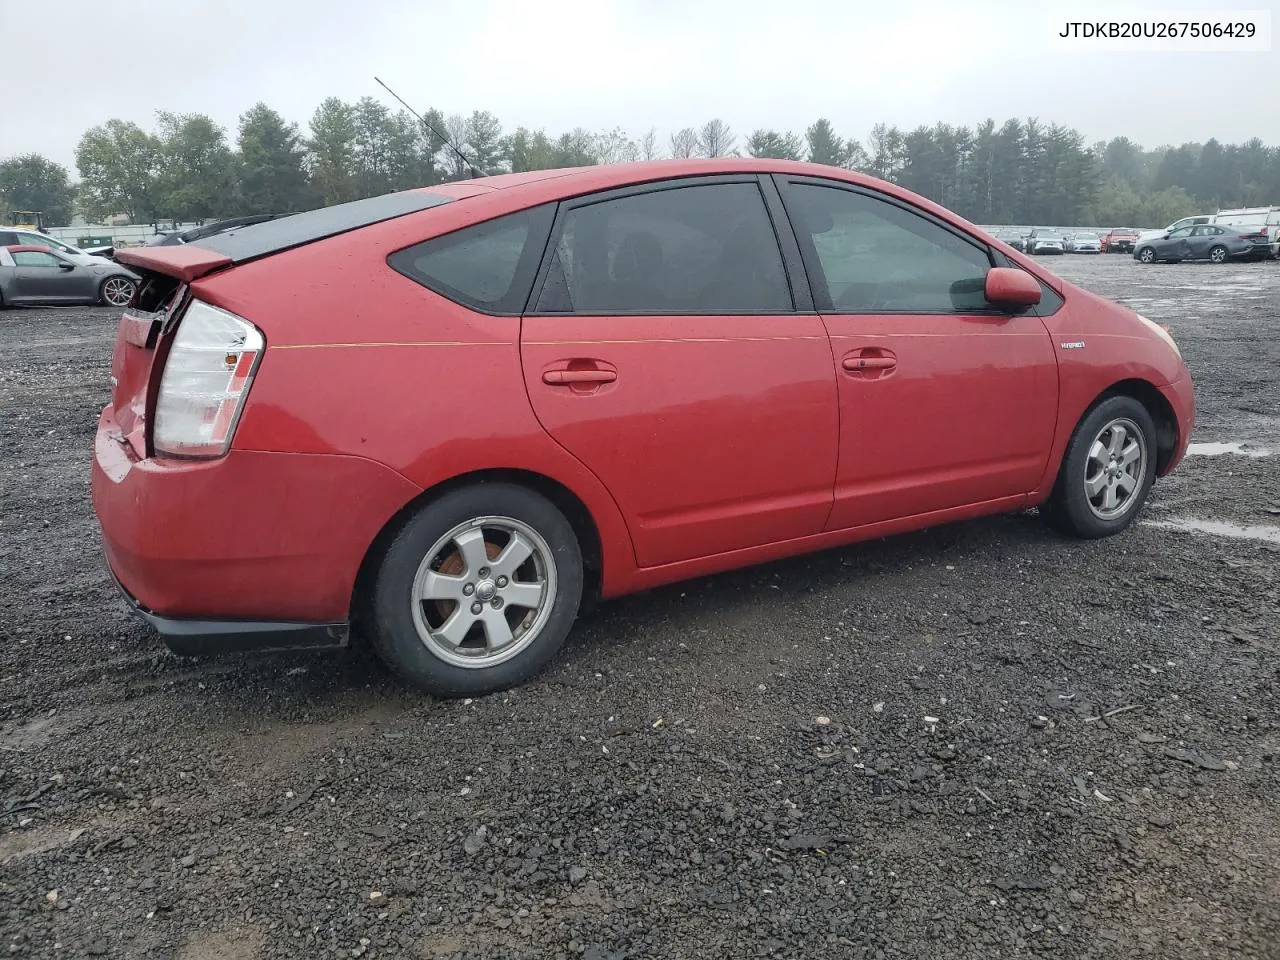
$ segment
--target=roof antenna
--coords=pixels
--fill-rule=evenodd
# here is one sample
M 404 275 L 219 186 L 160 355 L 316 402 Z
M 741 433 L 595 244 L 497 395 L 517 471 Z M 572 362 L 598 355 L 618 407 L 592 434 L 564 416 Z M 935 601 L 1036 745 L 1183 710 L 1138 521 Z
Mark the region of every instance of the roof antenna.
M 419 114 L 386 84 L 379 78 L 375 76 L 374 79 L 408 110 L 426 128 L 450 148 L 468 167 L 473 177 L 480 177 L 487 176 L 487 174 L 477 170 L 474 164 L 448 137 L 444 135 Z

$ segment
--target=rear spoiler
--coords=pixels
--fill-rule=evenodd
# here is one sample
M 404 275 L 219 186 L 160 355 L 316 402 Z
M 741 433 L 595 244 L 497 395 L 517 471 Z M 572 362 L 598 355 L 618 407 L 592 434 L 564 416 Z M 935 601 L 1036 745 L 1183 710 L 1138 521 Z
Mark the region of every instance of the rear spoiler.
M 118 248 L 114 254 L 117 261 L 149 271 L 176 278 L 186 283 L 228 266 L 234 262 L 230 256 L 195 245 Z

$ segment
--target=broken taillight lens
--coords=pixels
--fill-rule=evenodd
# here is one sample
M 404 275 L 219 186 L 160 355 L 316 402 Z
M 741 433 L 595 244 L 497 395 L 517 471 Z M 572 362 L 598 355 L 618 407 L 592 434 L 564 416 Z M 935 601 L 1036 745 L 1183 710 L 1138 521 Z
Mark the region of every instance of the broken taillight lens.
M 157 453 L 187 458 L 216 458 L 226 454 L 266 343 L 260 331 L 245 319 L 196 299 L 192 301 L 182 317 L 166 360 L 157 397 L 153 427 L 153 446 Z

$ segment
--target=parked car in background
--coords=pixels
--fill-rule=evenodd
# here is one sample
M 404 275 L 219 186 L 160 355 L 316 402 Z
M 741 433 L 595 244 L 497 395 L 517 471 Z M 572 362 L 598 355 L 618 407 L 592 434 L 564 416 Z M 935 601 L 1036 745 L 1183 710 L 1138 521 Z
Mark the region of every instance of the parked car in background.
M 190 243 L 238 228 L 276 219 L 283 214 L 261 214 L 234 218 L 230 218 L 208 223 L 181 231 L 171 231 L 158 234 L 150 240 L 148 246 L 166 246 Z
M 1144 241 L 1164 238 L 1168 234 L 1186 227 L 1211 223 L 1214 216 L 1206 214 L 1183 217 L 1161 230 L 1153 230 L 1141 232 L 1134 244 L 1135 249 Z
M 48 247 L 74 262 L 89 265 L 102 261 L 97 249 L 83 250 L 58 239 L 34 230 L 0 227 L 0 247 L 20 245 L 28 245 Z
M 1139 231 L 1134 228 L 1115 228 L 1102 237 L 1100 241 L 1100 250 L 1105 253 L 1131 253 L 1139 236 Z
M 1031 253 L 1037 255 L 1059 255 L 1065 252 L 1065 240 L 1058 236 L 1044 235 L 1035 236 L 1029 241 Z
M 1025 245 L 1025 238 L 1016 231 L 1008 230 L 998 230 L 993 233 L 993 236 L 1017 250 L 1024 251 Z
M 1222 263 L 1232 259 L 1241 259 L 1253 256 L 1256 251 L 1256 245 L 1236 230 L 1211 224 L 1202 224 L 1193 226 L 1183 226 L 1160 237 L 1140 241 L 1133 254 L 1135 259 L 1148 264 L 1162 261 L 1209 260 L 1215 263 Z
M 148 281 L 121 321 L 112 364 L 112 394 L 95 436 L 92 494 L 109 565 L 138 610 L 181 652 L 345 644 L 353 618 L 388 665 L 425 691 L 456 697 L 514 686 L 541 671 L 567 638 L 585 595 L 610 597 L 741 566 L 957 520 L 1040 506 L 1045 519 L 1077 537 L 1109 537 L 1133 524 L 1152 486 L 1183 458 L 1194 418 L 1194 387 L 1173 339 L 1161 326 L 1061 279 L 949 211 L 896 185 L 830 166 L 733 157 L 614 165 L 494 176 L 373 197 L 239 229 L 184 245 L 119 251 Z
M 1267 250 L 1258 252 L 1271 257 L 1280 256 L 1280 206 L 1244 208 L 1219 211 L 1214 217 L 1212 222 L 1217 225 L 1236 229 L 1254 242 L 1266 245 Z
M 88 304 L 100 303 L 121 308 L 130 302 L 140 278 L 137 273 L 116 263 L 96 257 L 87 257 L 85 262 L 74 260 L 61 250 L 45 245 L 18 245 L 0 246 L 0 307 L 23 305 Z
M 1080 233 L 1071 235 L 1065 239 L 1064 248 L 1065 252 L 1080 254 L 1096 254 L 1101 252 L 1100 242 L 1096 234 L 1090 233 Z

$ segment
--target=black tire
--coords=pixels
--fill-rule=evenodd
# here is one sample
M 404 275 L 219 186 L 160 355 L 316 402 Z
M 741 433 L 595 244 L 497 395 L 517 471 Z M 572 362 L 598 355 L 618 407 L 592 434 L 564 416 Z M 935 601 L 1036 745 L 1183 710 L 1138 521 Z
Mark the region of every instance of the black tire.
M 1126 529 L 1141 511 L 1155 478 L 1157 453 L 1155 424 L 1148 410 L 1135 398 L 1120 395 L 1108 398 L 1093 408 L 1080 422 L 1066 451 L 1055 486 L 1048 500 L 1040 509 L 1042 516 L 1053 526 L 1063 532 L 1080 538 L 1093 539 L 1115 535 Z M 1116 514 L 1106 517 L 1105 499 L 1102 504 L 1093 504 L 1085 486 L 1090 473 L 1097 477 L 1116 465 L 1099 470 L 1093 469 L 1100 461 L 1091 458 L 1091 447 L 1104 436 L 1110 438 L 1115 434 L 1104 434 L 1104 430 L 1114 424 L 1121 424 L 1123 429 L 1140 435 L 1142 466 L 1127 474 L 1121 466 L 1120 471 L 1137 483 L 1123 501 L 1115 505 Z M 1111 484 L 1103 477 L 1104 487 Z M 1106 497 L 1105 490 L 1097 496 Z
M 1224 245 L 1216 245 L 1210 249 L 1209 254 L 1210 261 L 1216 264 L 1224 263 L 1228 258 L 1228 252 Z
M 532 490 L 508 483 L 481 483 L 447 493 L 426 504 L 406 522 L 382 555 L 366 609 L 369 637 L 377 654 L 398 675 L 425 692 L 442 697 L 464 697 L 515 687 L 538 674 L 561 648 L 578 614 L 583 590 L 582 552 L 570 523 L 553 503 Z M 439 555 L 437 547 L 442 539 L 478 518 L 488 518 L 495 526 L 482 528 L 484 551 L 491 560 L 501 559 L 501 524 L 513 521 L 530 532 L 524 539 L 535 544 L 529 563 L 542 564 L 544 589 L 550 594 L 545 613 L 541 600 L 537 610 L 510 603 L 501 615 L 509 622 L 513 614 L 519 622 L 511 629 L 519 631 L 524 624 L 537 629 L 528 629 L 502 661 L 500 648 L 489 656 L 496 661 L 487 665 L 460 665 L 445 659 L 444 645 L 433 639 L 455 612 L 463 620 L 476 619 L 455 600 L 415 600 L 419 575 L 430 577 L 444 566 L 427 554 Z M 493 616 L 487 603 L 477 602 L 509 578 L 490 575 L 471 583 L 474 573 L 464 559 L 462 549 L 449 540 L 449 548 L 455 550 L 447 561 L 455 566 L 448 573 L 468 582 L 471 612 L 483 607 L 482 618 Z M 482 636 L 488 644 L 489 630 L 482 622 L 466 635 L 472 647 L 455 647 L 457 657 L 477 648 L 474 645 Z M 513 589 L 521 585 L 512 570 L 509 582 Z M 519 610 L 529 609 L 522 619 Z
M 1150 247 L 1143 247 L 1138 252 L 1137 259 L 1144 264 L 1150 264 L 1156 262 L 1156 257 L 1154 249 Z
M 121 302 L 114 302 L 108 295 L 108 285 L 120 282 L 128 284 L 130 300 L 136 291 L 136 283 L 127 277 L 118 275 L 113 275 L 104 279 L 99 288 L 99 302 L 105 306 L 122 307 L 127 305 L 128 300 Z

